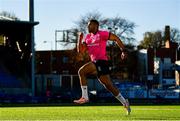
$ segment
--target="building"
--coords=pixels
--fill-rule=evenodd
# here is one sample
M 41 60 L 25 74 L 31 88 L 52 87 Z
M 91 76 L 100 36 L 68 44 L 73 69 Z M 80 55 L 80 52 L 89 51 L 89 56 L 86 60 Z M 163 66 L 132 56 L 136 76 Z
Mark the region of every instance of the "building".
M 165 37 L 166 41 L 165 43 L 165 47 L 159 48 L 148 48 L 147 52 L 148 64 L 148 76 L 150 77 L 154 77 L 149 80 L 148 81 L 150 86 L 165 87 L 174 86 L 176 85 L 175 74 L 175 70 L 172 69 L 173 66 L 178 58 L 177 58 L 178 53 L 177 49 L 178 45 L 177 43 L 173 42 L 170 41 L 170 28 L 171 27 L 167 26 L 165 28 Z

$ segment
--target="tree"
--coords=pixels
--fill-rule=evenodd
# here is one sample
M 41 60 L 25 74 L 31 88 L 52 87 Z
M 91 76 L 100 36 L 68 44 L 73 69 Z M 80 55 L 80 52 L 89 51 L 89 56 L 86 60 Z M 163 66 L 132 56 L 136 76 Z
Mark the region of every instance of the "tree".
M 134 37 L 133 38 L 134 30 L 134 29 L 136 26 L 134 22 L 131 22 L 118 16 L 117 16 L 113 18 L 107 18 L 103 17 L 101 13 L 97 11 L 91 11 L 93 12 L 89 12 L 84 15 L 80 16 L 79 20 L 75 21 L 75 26 L 69 30 L 66 30 L 62 31 L 62 39 L 60 40 L 61 44 L 61 45 L 66 46 L 71 46 L 73 42 L 74 43 L 77 43 L 77 32 L 80 31 L 86 34 L 88 33 L 87 29 L 87 25 L 90 19 L 95 19 L 99 21 L 100 25 L 100 29 L 104 29 L 108 30 L 113 33 L 114 33 L 119 36 L 125 45 L 132 46 L 133 48 L 134 44 L 133 46 L 134 41 L 136 41 Z M 109 45 L 113 44 L 111 43 L 113 42 L 109 42 Z
M 4 18 L 0 18 L 0 19 L 11 20 L 21 20 L 17 17 L 16 16 L 15 14 L 4 11 L 2 11 L 1 13 L 0 11 L 0 16 Z
M 102 17 L 102 14 L 97 11 L 93 11 L 88 13 L 87 13 L 83 16 L 81 16 L 79 20 L 75 22 L 76 26 L 76 29 L 85 33 L 87 33 L 87 25 L 90 19 L 95 19 L 99 21 L 100 23 L 100 28 L 102 29 L 106 29 L 119 36 L 125 44 L 130 44 L 132 45 L 135 40 L 135 38 L 133 38 L 134 30 L 135 26 L 136 26 L 134 22 L 131 22 L 118 16 L 117 16 L 113 18 L 108 18 Z
M 103 23 L 105 23 L 102 27 L 102 28 L 110 30 L 111 32 L 119 36 L 125 44 L 129 45 L 133 45 L 133 43 L 135 40 L 134 36 L 133 38 L 134 30 L 134 29 L 136 26 L 134 22 L 131 22 L 118 16 L 117 16 L 113 18 L 108 18 L 104 20 L 105 22 Z
M 162 38 L 161 31 L 158 31 L 154 32 L 147 32 L 144 34 L 144 38 L 140 43 L 139 47 L 142 48 L 146 48 L 153 47 L 157 48 L 161 47 L 162 42 L 161 44 L 162 40 L 161 42 Z
M 144 37 L 142 41 L 140 41 L 139 48 L 143 48 L 146 49 L 150 47 L 160 48 L 160 47 L 164 46 L 166 39 L 165 41 L 165 36 L 164 31 L 162 31 L 158 30 L 160 31 L 150 32 L 145 32 Z M 180 31 L 178 29 L 174 28 L 173 27 L 170 31 L 170 39 L 172 42 L 176 42 L 180 44 Z

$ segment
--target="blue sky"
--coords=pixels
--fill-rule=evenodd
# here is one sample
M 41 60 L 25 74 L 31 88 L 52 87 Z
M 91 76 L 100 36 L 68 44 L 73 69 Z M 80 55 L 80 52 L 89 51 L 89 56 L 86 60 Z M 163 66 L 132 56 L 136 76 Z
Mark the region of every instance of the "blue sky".
M 35 20 L 41 23 L 35 27 L 35 40 L 36 44 L 35 48 L 38 50 L 42 50 L 51 49 L 51 42 L 54 50 L 55 40 L 55 30 L 69 29 L 75 26 L 74 21 L 77 21 L 81 16 L 86 14 L 87 12 L 91 12 L 95 10 L 99 11 L 104 17 L 112 17 L 119 16 L 128 20 L 136 23 L 137 27 L 135 29 L 135 34 L 134 36 L 138 42 L 143 39 L 143 35 L 146 31 L 150 31 L 163 30 L 165 25 L 169 25 L 173 28 L 178 28 L 180 31 L 180 0 L 34 0 L 35 12 Z M 0 11 L 7 11 L 13 13 L 22 20 L 29 20 L 28 8 L 29 10 L 28 3 L 29 0 L 0 0 Z M 50 43 L 43 43 L 43 41 L 47 41 Z M 62 47 L 57 49 L 63 49 Z M 134 43 L 137 44 L 139 43 Z

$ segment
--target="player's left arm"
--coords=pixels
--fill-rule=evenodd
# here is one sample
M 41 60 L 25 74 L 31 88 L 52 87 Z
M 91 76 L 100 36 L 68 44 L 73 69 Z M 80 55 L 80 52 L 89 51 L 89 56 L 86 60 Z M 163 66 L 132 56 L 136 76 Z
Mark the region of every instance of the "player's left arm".
M 121 50 L 122 52 L 125 48 L 125 47 L 120 38 L 116 35 L 112 33 L 109 33 L 109 40 L 116 42 L 116 43 Z
M 125 50 L 125 47 L 123 43 L 120 38 L 116 35 L 112 33 L 109 33 L 109 40 L 116 42 L 116 43 L 122 52 L 121 57 L 123 59 L 125 59 L 127 56 L 127 54 Z

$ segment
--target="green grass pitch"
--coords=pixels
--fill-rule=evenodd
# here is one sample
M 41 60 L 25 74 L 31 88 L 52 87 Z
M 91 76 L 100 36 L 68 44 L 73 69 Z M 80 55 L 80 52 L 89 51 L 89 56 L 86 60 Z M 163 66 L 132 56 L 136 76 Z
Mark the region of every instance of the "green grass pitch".
M 81 106 L 77 106 L 73 105 L 69 106 L 60 106 L 56 105 L 58 106 L 41 106 L 13 107 L 0 107 L 0 120 L 58 120 L 69 121 L 67 120 L 76 121 L 80 121 L 78 120 L 85 121 L 94 121 L 92 120 L 101 121 L 110 121 L 115 120 L 113 121 L 127 120 L 134 121 L 132 120 L 139 121 L 155 121 L 157 120 L 162 121 L 164 120 L 169 121 L 178 120 L 180 121 L 180 107 L 179 105 L 165 106 L 131 106 L 132 110 L 132 111 L 131 115 L 127 116 L 125 111 L 123 107 L 121 106 L 89 106 L 85 105 Z

